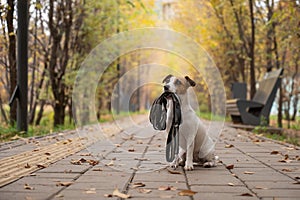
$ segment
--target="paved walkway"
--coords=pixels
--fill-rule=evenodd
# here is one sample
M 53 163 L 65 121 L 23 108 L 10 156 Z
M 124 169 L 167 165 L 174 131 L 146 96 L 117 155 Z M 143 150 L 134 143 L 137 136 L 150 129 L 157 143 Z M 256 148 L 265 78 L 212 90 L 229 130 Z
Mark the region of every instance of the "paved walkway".
M 197 165 L 194 171 L 184 171 L 181 167 L 175 171 L 167 168 L 164 145 L 166 134 L 154 131 L 144 117 L 140 117 L 138 126 L 123 126 L 121 132 L 112 125 L 106 124 L 102 128 L 109 140 L 102 137 L 99 133 L 97 127 L 90 127 L 82 130 L 80 135 L 73 131 L 53 135 L 46 137 L 28 140 L 21 140 L 12 143 L 0 144 L 0 200 L 24 200 L 46 199 L 57 200 L 80 199 L 84 200 L 115 199 L 129 198 L 138 200 L 173 199 L 201 200 L 218 199 L 246 199 L 253 200 L 258 199 L 271 200 L 300 199 L 300 150 L 292 146 L 282 143 L 282 144 L 254 135 L 248 132 L 227 127 L 223 131 L 216 147 L 216 152 L 220 159 L 217 167 L 207 169 Z

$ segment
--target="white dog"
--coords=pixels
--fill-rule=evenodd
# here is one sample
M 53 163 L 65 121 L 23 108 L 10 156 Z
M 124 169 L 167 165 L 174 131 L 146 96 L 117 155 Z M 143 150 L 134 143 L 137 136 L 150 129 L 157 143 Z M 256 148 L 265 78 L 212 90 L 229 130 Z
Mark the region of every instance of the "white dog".
M 178 155 L 171 164 L 172 168 L 176 168 L 180 165 L 184 165 L 185 170 L 194 170 L 193 163 L 194 162 L 201 164 L 205 167 L 212 167 L 216 166 L 216 161 L 217 157 L 214 155 L 214 143 L 208 135 L 206 129 L 204 125 L 197 116 L 195 112 L 192 108 L 189 102 L 187 91 L 189 87 L 193 87 L 197 84 L 187 76 L 183 78 L 179 78 L 172 75 L 169 75 L 163 79 L 164 86 L 164 90 L 171 92 L 176 93 L 180 100 L 181 109 L 182 123 L 179 129 L 179 151 Z M 169 132 L 171 125 L 173 117 L 173 109 L 169 109 L 173 106 L 172 100 L 168 100 L 167 119 L 167 125 L 166 129 L 167 133 Z

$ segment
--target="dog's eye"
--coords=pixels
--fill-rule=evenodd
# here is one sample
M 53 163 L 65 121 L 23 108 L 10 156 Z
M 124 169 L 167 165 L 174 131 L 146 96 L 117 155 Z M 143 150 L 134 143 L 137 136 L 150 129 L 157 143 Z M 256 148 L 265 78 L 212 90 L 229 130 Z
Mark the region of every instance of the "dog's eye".
M 175 85 L 181 85 L 182 84 L 180 80 L 176 80 L 175 83 Z

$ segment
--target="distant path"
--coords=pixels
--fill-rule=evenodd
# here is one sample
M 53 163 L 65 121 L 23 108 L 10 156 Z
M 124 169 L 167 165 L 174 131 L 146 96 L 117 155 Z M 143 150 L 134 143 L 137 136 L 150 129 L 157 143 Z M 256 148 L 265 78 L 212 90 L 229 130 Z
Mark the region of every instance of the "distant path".
M 216 148 L 217 153 L 220 158 L 220 162 L 217 167 L 208 169 L 196 166 L 194 171 L 185 171 L 181 168 L 175 171 L 166 169 L 167 165 L 165 161 L 165 133 L 154 131 L 147 121 L 147 116 L 139 116 L 137 126 L 129 126 L 128 119 L 121 122 L 122 131 L 112 124 L 107 123 L 103 128 L 109 139 L 96 140 L 98 132 L 92 133 L 97 129 L 90 127 L 85 129 L 88 135 L 87 139 L 81 137 L 74 133 L 52 135 L 50 139 L 43 138 L 36 140 L 40 142 L 32 142 L 8 149 L 6 144 L 0 146 L 0 168 L 1 172 L 0 181 L 11 174 L 27 170 L 25 177 L 17 179 L 13 182 L 0 188 L 0 200 L 17 199 L 113 199 L 121 199 L 116 196 L 110 197 L 116 187 L 122 193 L 130 194 L 131 198 L 143 200 L 150 199 L 164 199 L 168 198 L 179 199 L 223 199 L 264 199 L 269 200 L 276 199 L 298 199 L 300 195 L 300 150 L 284 143 L 280 143 L 260 137 L 248 132 L 226 127 L 223 131 Z M 34 164 L 33 160 L 39 160 L 49 161 L 46 166 Z M 9 159 L 13 156 L 23 161 L 18 163 Z M 57 161 L 51 160 L 52 157 L 58 157 Z M 89 145 L 86 150 L 85 145 Z

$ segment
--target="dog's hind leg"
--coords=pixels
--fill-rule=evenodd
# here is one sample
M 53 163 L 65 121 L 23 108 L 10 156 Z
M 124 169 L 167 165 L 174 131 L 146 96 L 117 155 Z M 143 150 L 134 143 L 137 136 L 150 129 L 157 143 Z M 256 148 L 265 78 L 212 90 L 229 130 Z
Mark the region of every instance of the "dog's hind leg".
M 203 163 L 203 167 L 208 168 L 215 167 L 219 159 L 219 157 L 214 155 L 215 154 L 211 154 L 209 159 L 205 162 Z

